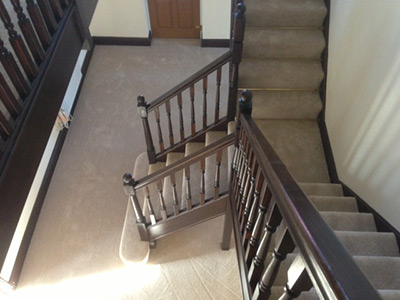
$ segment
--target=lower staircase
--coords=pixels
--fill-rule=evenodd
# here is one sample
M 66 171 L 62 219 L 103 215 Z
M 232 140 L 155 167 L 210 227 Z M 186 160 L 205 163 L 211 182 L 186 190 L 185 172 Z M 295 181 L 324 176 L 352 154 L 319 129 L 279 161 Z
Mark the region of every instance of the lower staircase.
M 223 214 L 227 214 L 223 248 L 228 248 L 230 240 L 230 224 L 232 216 L 241 274 L 244 299 L 337 299 L 330 295 L 329 285 L 324 286 L 324 278 L 352 299 L 376 299 L 380 298 L 388 300 L 400 299 L 400 258 L 398 245 L 394 233 L 378 232 L 372 213 L 359 212 L 356 198 L 343 196 L 342 185 L 331 183 L 320 132 L 320 124 L 324 122 L 322 96 L 325 75 L 321 60 L 326 46 L 324 31 L 327 22 L 328 2 L 321 0 L 250 0 L 245 2 L 247 19 L 238 84 L 239 91 L 252 90 L 243 94 L 242 104 L 246 103 L 247 111 L 237 115 L 236 122 L 224 123 L 226 130 L 205 130 L 200 138 L 189 140 L 181 147 L 167 153 L 165 162 L 159 161 L 149 165 L 147 157 L 152 150 L 151 146 L 136 160 L 133 177 L 127 174 L 124 178 L 125 188 L 131 202 L 128 206 L 121 246 L 121 257 L 126 261 L 145 261 L 158 238 Z M 362 272 L 365 276 L 351 286 L 343 287 L 323 272 L 338 274 L 345 279 L 347 270 L 345 262 L 356 263 L 350 272 Z M 368 297 L 357 298 L 358 292 L 371 284 L 379 292 L 367 290 Z M 325 237 L 318 233 L 319 229 L 332 235 L 326 245 L 317 243 Z M 348 255 L 344 249 L 353 257 L 343 257 L 343 265 L 329 265 L 330 259 L 340 262 L 343 254 Z M 308 217 L 315 219 L 320 228 L 301 222 Z M 311 277 L 309 265 L 316 263 L 315 273 Z M 299 241 L 302 233 L 310 242 Z M 301 265 L 302 274 L 296 273 Z M 282 211 L 287 206 L 289 213 Z M 320 261 L 311 261 L 316 256 Z M 316 274 L 321 265 L 321 274 Z M 193 84 L 190 93 L 194 95 Z M 334 247 L 326 249 L 333 242 Z M 306 254 L 315 255 L 310 259 Z

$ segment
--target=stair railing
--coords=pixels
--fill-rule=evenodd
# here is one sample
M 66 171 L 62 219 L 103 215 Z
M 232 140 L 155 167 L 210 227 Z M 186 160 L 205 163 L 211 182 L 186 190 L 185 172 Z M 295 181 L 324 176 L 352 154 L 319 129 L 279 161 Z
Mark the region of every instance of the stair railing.
M 299 251 L 297 256 L 288 271 L 288 281 L 280 299 L 292 299 L 314 286 L 321 299 L 380 299 L 379 295 L 356 265 L 351 256 L 345 249 L 291 175 L 251 117 L 251 92 L 243 91 L 239 104 L 239 115 L 237 120 L 236 143 L 234 158 L 232 164 L 232 173 L 230 191 L 230 203 L 243 292 L 243 299 L 261 300 L 268 299 L 281 263 L 297 247 Z M 273 249 L 272 259 L 266 264 L 268 249 Z M 271 245 L 273 235 L 276 243 Z M 229 235 L 229 228 L 225 232 Z M 264 271 L 264 263 L 267 267 Z
M 236 12 L 233 33 L 230 50 L 179 84 L 148 104 L 142 94 L 138 98 L 138 109 L 143 125 L 149 161 L 151 163 L 158 161 L 165 161 L 167 154 L 173 151 L 182 151 L 187 142 L 203 141 L 206 132 L 213 130 L 220 130 L 226 128 L 227 123 L 235 118 L 236 110 L 237 86 L 238 70 L 241 57 L 245 23 L 245 5 L 239 4 Z M 213 117 L 208 116 L 208 108 L 210 104 L 208 97 L 209 78 L 215 76 L 215 83 L 216 87 Z M 229 86 L 229 95 L 227 101 L 221 97 L 221 84 L 224 77 L 223 74 L 225 65 L 230 73 L 226 76 Z M 202 94 L 202 115 L 201 120 L 196 120 L 196 112 L 195 108 L 196 94 Z M 185 128 L 184 110 L 186 106 L 190 106 L 190 129 Z M 158 139 L 158 145 L 155 145 L 153 138 L 153 131 L 157 131 Z M 174 132 L 174 125 L 179 123 L 178 128 L 179 133 L 177 138 Z M 154 111 L 154 123 L 150 124 L 149 115 Z M 227 106 L 226 115 L 221 115 L 221 107 Z M 164 131 L 162 113 L 163 109 L 165 111 L 164 124 L 166 124 Z M 164 139 L 164 135 L 168 135 L 168 147 Z M 201 93 L 196 93 L 196 85 L 201 89 Z M 178 112 L 174 115 L 177 120 L 174 119 L 173 112 Z M 177 105 L 177 109 L 172 107 L 173 105 Z
M 151 245 L 155 240 L 173 232 L 210 219 L 225 213 L 228 196 L 227 191 L 220 191 L 221 178 L 221 169 L 222 152 L 234 143 L 234 135 L 231 134 L 193 154 L 189 155 L 174 163 L 162 169 L 136 181 L 131 174 L 125 174 L 123 179 L 125 191 L 129 198 L 135 213 L 137 226 L 142 241 L 149 241 Z M 210 166 L 205 162 L 208 158 L 215 162 L 214 179 L 213 185 L 206 186 L 205 173 L 209 171 Z M 191 175 L 194 171 L 201 175 L 199 182 L 191 182 Z M 182 182 L 177 182 L 178 173 L 184 174 Z M 184 191 L 179 191 L 179 186 L 185 186 Z M 206 200 L 206 194 L 213 195 Z M 194 190 L 199 191 L 195 195 Z M 194 204 L 195 199 L 198 204 Z

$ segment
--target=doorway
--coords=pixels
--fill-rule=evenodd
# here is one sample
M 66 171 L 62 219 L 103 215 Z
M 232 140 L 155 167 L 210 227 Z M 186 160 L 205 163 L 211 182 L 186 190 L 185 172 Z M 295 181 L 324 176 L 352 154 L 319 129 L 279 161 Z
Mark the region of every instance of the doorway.
M 152 36 L 158 38 L 187 38 L 200 39 L 200 9 L 199 0 L 148 0 L 150 17 L 152 32 Z

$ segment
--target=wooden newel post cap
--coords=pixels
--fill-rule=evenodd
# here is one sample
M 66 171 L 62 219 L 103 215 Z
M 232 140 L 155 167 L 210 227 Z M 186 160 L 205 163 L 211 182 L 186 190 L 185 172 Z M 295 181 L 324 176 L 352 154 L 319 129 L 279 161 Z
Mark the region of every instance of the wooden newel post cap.
M 147 118 L 147 104 L 143 95 L 139 95 L 137 98 L 138 103 L 137 106 L 138 111 L 141 118 Z
M 244 90 L 241 94 L 241 98 L 239 100 L 239 109 L 241 113 L 247 115 L 251 116 L 252 110 L 252 96 L 253 98 L 252 92 L 248 90 Z
M 135 183 L 135 181 L 130 173 L 125 173 L 123 177 L 123 184 L 125 192 L 128 196 L 134 195 L 135 193 L 134 189 Z
M 138 105 L 139 106 L 146 106 L 146 103 L 144 95 L 140 95 L 137 97 Z
M 238 3 L 236 9 L 237 9 L 237 13 L 239 14 L 243 14 L 245 13 L 247 8 L 246 7 L 243 3 Z

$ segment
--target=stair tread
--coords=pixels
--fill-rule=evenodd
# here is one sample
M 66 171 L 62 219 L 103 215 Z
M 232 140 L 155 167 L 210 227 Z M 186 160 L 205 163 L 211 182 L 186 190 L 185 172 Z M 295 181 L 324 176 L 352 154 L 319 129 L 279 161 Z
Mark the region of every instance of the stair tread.
M 311 196 L 313 195 L 318 196 L 343 196 L 343 190 L 341 185 L 340 184 L 320 183 L 299 183 L 300 188 L 308 195 Z
M 368 213 L 343 212 L 320 212 L 325 221 L 330 226 L 332 230 L 341 231 L 376 231 L 376 227 L 373 215 Z
M 255 119 L 256 123 L 262 132 L 267 138 L 290 172 L 298 182 L 304 182 L 329 183 L 330 181 L 323 148 L 318 124 L 316 121 L 298 120 L 265 120 Z
M 301 1 L 295 0 L 253 0 L 253 1 L 246 2 L 247 11 L 246 9 L 247 25 L 250 26 L 285 26 L 308 27 L 317 27 L 322 26 L 327 10 L 326 6 L 323 0 L 305 0 Z
M 358 208 L 356 199 L 354 197 L 334 196 L 309 196 L 309 198 L 319 211 L 336 211 L 341 212 L 339 211 L 346 212 L 344 211 L 351 212 L 358 212 Z
M 221 139 L 227 135 L 225 131 L 211 131 L 206 133 L 205 146 L 208 146 L 215 142 L 216 142 Z
M 308 91 L 277 91 L 269 90 L 265 91 L 252 91 L 253 95 L 253 108 L 252 117 L 255 119 L 309 119 L 313 120 L 317 119 L 322 109 L 322 102 L 318 91 L 314 90 Z
M 346 231 L 336 231 L 334 232 L 350 254 L 354 255 L 363 256 L 399 256 L 399 250 L 397 244 L 396 239 L 393 233 L 375 232 Z
M 318 89 L 324 77 L 324 73 L 321 64 L 319 60 L 274 59 L 243 58 L 240 67 L 240 75 L 238 83 L 239 88 L 261 88 L 284 89 Z
M 158 162 L 154 164 L 150 164 L 149 167 L 148 175 L 149 175 L 163 169 L 164 167 L 165 169 L 166 163 L 164 162 Z
M 323 33 L 320 29 L 304 29 L 300 30 L 296 29 L 284 29 L 265 27 L 248 27 L 245 32 L 243 52 L 243 58 L 247 57 L 260 58 L 281 58 L 314 59 L 319 59 L 325 47 L 325 39 Z

